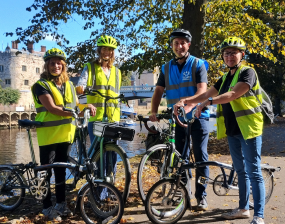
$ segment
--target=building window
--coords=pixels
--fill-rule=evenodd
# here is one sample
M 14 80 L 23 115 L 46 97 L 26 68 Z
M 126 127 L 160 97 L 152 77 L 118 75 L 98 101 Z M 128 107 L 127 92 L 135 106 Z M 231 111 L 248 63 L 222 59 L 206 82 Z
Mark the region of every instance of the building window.
M 22 65 L 22 71 L 27 71 L 27 67 L 24 65 Z
M 24 85 L 29 85 L 29 80 L 24 80 Z
M 40 73 L 40 68 L 36 68 L 36 73 Z
M 0 65 L 0 72 L 3 72 L 4 70 L 4 66 L 2 65 Z
M 7 85 L 11 85 L 11 79 L 5 79 L 5 84 Z

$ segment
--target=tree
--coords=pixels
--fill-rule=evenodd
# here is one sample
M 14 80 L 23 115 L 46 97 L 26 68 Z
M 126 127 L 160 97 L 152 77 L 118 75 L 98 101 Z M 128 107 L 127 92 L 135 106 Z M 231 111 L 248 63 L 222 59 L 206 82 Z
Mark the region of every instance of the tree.
M 124 72 L 122 73 L 122 77 L 121 86 L 131 86 L 131 80 L 132 72 L 130 71 L 126 72 Z
M 117 59 L 118 63 L 125 62 L 121 69 L 125 71 L 137 71 L 140 73 L 146 69 L 161 65 L 173 57 L 172 52 L 169 48 L 169 35 L 173 29 L 178 27 L 189 28 L 191 32 L 195 34 L 192 43 L 195 53 L 202 55 L 201 47 L 199 47 L 200 52 L 196 51 L 196 46 L 201 46 L 202 41 L 203 18 L 199 19 L 196 17 L 205 16 L 200 12 L 202 4 L 206 0 L 174 0 L 170 1 L 152 0 L 107 0 L 103 1 L 95 0 L 78 0 L 72 1 L 68 0 L 52 1 L 35 0 L 33 4 L 26 11 L 35 11 L 34 15 L 31 20 L 31 25 L 24 29 L 20 27 L 15 30 L 18 37 L 18 41 L 26 43 L 32 38 L 34 42 L 38 42 L 50 35 L 55 38 L 68 55 L 68 63 L 74 65 L 76 69 L 80 69 L 84 63 L 88 61 L 95 56 L 94 46 L 96 46 L 96 41 L 101 34 L 108 34 L 114 36 L 120 43 L 119 54 Z M 83 42 L 78 43 L 77 46 L 67 47 L 69 42 L 59 28 L 60 24 L 73 20 L 76 16 L 81 18 L 85 21 L 84 30 L 89 29 L 93 30 L 89 39 Z M 198 26 L 191 25 L 189 26 L 187 22 L 189 18 L 193 21 L 199 21 Z M 138 49 L 144 50 L 144 53 L 129 57 Z M 196 16 L 192 18 L 187 10 L 191 10 Z M 8 33 L 5 35 L 13 35 L 13 33 Z M 196 27 L 200 32 L 195 32 Z M 187 13 L 184 13 L 184 7 Z
M 262 87 L 272 96 L 275 101 L 275 113 L 281 114 L 280 107 L 280 100 L 285 98 L 285 92 L 284 88 L 285 82 L 284 70 L 285 40 L 284 32 L 285 22 L 285 1 L 276 1 L 262 0 L 258 1 L 252 0 L 231 1 L 225 0 L 219 1 L 212 1 L 208 3 L 206 10 L 207 14 L 206 18 L 205 35 L 205 45 L 204 56 L 210 63 L 210 73 L 211 81 L 215 81 L 218 77 L 222 75 L 225 70 L 222 60 L 217 60 L 220 56 L 219 46 L 222 40 L 226 37 L 232 35 L 241 37 L 247 43 L 246 60 L 249 64 L 255 68 L 258 74 Z
M 155 0 L 61 0 L 53 1 L 35 0 L 33 5 L 26 10 L 30 11 L 35 10 L 35 14 L 31 20 L 32 25 L 25 29 L 17 28 L 16 33 L 18 40 L 26 43 L 32 37 L 35 42 L 44 39 L 47 35 L 51 35 L 58 40 L 58 44 L 63 47 L 68 55 L 68 62 L 74 65 L 77 70 L 85 63 L 95 56 L 94 46 L 99 35 L 104 34 L 112 35 L 120 42 L 119 53 L 116 62 L 122 64 L 121 71 L 137 71 L 141 73 L 146 69 L 160 66 L 173 57 L 169 42 L 169 35 L 173 29 L 178 27 L 188 29 L 192 34 L 191 53 L 196 56 L 205 58 L 209 63 L 209 84 L 212 84 L 228 70 L 220 57 L 220 45 L 223 39 L 229 36 L 238 36 L 244 39 L 247 44 L 247 48 L 245 60 L 252 66 L 257 67 L 264 66 L 274 73 L 274 78 L 279 77 L 276 81 L 282 79 L 280 84 L 282 89 L 283 73 L 278 71 L 283 71 L 285 50 L 284 36 L 284 21 L 285 1 L 259 0 L 173 0 L 169 1 Z M 85 22 L 83 29 L 89 29 L 93 30 L 89 39 L 72 47 L 67 47 L 68 41 L 60 31 L 59 27 L 60 23 L 65 23 L 78 17 L 82 18 Z M 263 66 L 252 60 L 251 54 L 258 54 L 265 59 Z M 281 92 L 273 93 L 267 86 L 266 89 L 271 95 L 285 99 Z M 143 53 L 133 55 L 139 48 Z M 259 76 L 267 76 L 264 72 Z M 14 33 L 6 33 L 11 36 Z
M 10 88 L 5 88 L 4 90 L 0 85 L 0 104 L 7 105 L 8 105 L 12 104 L 17 103 L 20 98 L 21 94 L 19 90 Z

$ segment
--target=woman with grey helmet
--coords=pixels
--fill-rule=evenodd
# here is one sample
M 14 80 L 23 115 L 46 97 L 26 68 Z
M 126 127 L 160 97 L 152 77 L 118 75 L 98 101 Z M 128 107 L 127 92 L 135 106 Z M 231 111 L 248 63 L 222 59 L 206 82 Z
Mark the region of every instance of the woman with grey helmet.
M 261 150 L 262 140 L 263 118 L 261 106 L 259 101 L 262 100 L 260 86 L 257 75 L 254 69 L 241 63 L 245 53 L 246 47 L 244 41 L 237 37 L 229 37 L 224 40 L 221 45 L 222 58 L 230 71 L 219 79 L 216 84 L 209 89 L 205 93 L 198 96 L 194 96 L 181 100 L 174 106 L 176 114 L 178 108 L 185 105 L 202 102 L 197 108 L 197 113 L 200 114 L 203 107 L 210 105 L 217 104 L 217 139 L 227 137 L 231 155 L 235 169 L 238 175 L 239 197 L 239 207 L 227 213 L 221 214 L 224 219 L 235 219 L 250 218 L 249 205 L 250 184 L 251 183 L 254 203 L 254 215 L 251 224 L 264 224 L 265 187 L 261 170 Z M 260 99 L 256 100 L 255 94 Z

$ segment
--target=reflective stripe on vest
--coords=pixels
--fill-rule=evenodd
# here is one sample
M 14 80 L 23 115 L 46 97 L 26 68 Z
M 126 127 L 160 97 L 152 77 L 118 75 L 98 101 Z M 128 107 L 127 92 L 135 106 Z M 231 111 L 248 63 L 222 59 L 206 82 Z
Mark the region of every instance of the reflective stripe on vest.
M 244 139 L 248 139 L 256 137 L 262 134 L 263 123 L 263 119 L 262 110 L 258 101 L 251 91 L 253 91 L 262 103 L 262 99 L 259 81 L 255 71 L 256 79 L 256 84 L 252 88 L 250 92 L 250 90 L 242 96 L 230 102 L 237 121 L 239 127 L 244 138 Z M 220 139 L 226 136 L 226 129 L 224 121 L 223 113 L 221 105 L 217 105 L 217 138 Z M 240 75 L 243 71 L 251 67 L 241 65 L 236 72 L 234 77 L 231 83 L 228 91 L 231 91 L 237 83 Z M 226 75 L 225 75 L 219 91 L 219 93 L 226 79 Z
M 75 120 L 70 116 L 59 116 L 51 113 L 44 107 L 40 104 L 34 92 L 34 84 L 32 90 L 35 106 L 38 113 L 37 114 L 35 120 L 39 121 L 43 124 L 36 129 L 39 146 L 41 146 L 59 143 L 68 142 L 72 143 L 74 138 L 75 130 Z M 65 88 L 64 99 L 59 91 L 51 81 L 41 79 L 37 83 L 50 92 L 50 94 L 54 101 L 55 105 L 59 106 L 63 106 L 67 107 L 68 106 L 73 109 L 75 108 L 76 104 L 76 97 L 74 87 L 71 82 L 65 82 Z M 64 105 L 64 101 L 67 103 Z
M 111 70 L 109 79 L 107 80 L 106 76 L 103 71 L 100 65 L 98 65 L 93 62 L 91 63 L 87 63 L 86 65 L 88 68 L 88 78 L 87 85 L 93 89 L 100 91 L 103 95 L 107 95 L 115 97 L 119 96 L 120 90 L 121 75 L 118 68 L 112 67 Z M 102 121 L 104 113 L 104 98 L 97 95 L 93 96 L 87 95 L 87 103 L 93 104 L 96 108 L 96 115 L 88 120 L 90 121 Z M 107 104 L 106 113 L 109 121 L 120 121 L 120 110 L 118 100 L 108 100 Z

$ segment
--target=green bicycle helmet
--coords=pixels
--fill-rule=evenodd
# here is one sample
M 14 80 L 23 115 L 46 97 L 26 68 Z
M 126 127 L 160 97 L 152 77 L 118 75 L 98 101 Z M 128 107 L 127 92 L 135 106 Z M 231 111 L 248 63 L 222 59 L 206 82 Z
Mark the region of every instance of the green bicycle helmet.
M 117 43 L 116 39 L 111 36 L 104 35 L 100 37 L 97 41 L 97 46 L 99 47 L 103 46 L 108 47 L 112 47 L 110 48 L 116 49 L 117 47 Z
M 221 47 L 221 51 L 225 50 L 227 48 L 236 48 L 240 50 L 246 50 L 246 45 L 244 41 L 240 38 L 236 37 L 229 37 L 227 38 L 222 42 Z
M 66 59 L 66 57 L 65 53 L 61 50 L 57 48 L 53 48 L 51 49 L 45 52 L 47 53 L 44 54 L 44 58 L 43 56 L 45 62 L 49 59 L 53 57 L 58 57 L 65 61 Z

